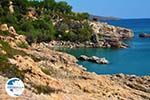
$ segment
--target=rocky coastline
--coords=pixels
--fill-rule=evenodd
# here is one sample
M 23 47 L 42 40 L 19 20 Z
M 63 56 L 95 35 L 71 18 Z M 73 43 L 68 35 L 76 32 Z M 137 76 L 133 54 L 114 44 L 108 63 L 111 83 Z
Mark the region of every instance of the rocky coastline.
M 134 75 L 126 75 L 122 74 L 112 75 L 98 75 L 94 73 L 87 72 L 83 66 L 77 64 L 78 59 L 69 54 L 63 52 L 59 52 L 51 49 L 47 47 L 47 44 L 43 43 L 37 44 L 37 43 L 30 46 L 26 41 L 26 36 L 19 35 L 15 32 L 9 32 L 9 25 L 8 28 L 2 31 L 7 31 L 10 33 L 9 35 L 2 35 L 0 32 L 0 78 L 0 82 L 2 87 L 0 90 L 0 97 L 4 97 L 1 99 L 7 100 L 14 99 L 7 95 L 4 88 L 6 83 L 7 79 L 16 75 L 22 79 L 26 87 L 24 95 L 16 99 L 21 100 L 65 100 L 69 99 L 74 100 L 84 100 L 82 99 L 89 100 L 150 100 L 150 76 L 145 76 L 141 77 Z M 7 59 L 6 61 L 6 57 L 8 57 Z M 9 64 L 9 66 L 6 65 Z
M 60 48 L 58 47 L 63 48 L 61 47 L 68 48 L 126 48 L 130 47 L 126 44 L 120 41 L 115 42 L 117 41 L 115 41 L 109 42 L 113 44 L 113 45 L 108 44 L 107 42 L 101 41 L 101 43 L 96 43 L 89 41 L 87 41 L 83 43 L 84 42 L 80 43 L 82 42 L 77 42 L 63 41 L 53 41 L 55 40 L 51 41 L 48 43 L 44 43 L 42 44 L 46 45 L 51 48 L 58 48 L 56 47 Z
M 76 48 L 128 48 L 129 46 L 122 41 L 129 39 L 130 39 L 134 36 L 134 32 L 133 34 L 132 30 L 124 28 L 118 27 L 116 27 L 112 25 L 106 24 L 108 23 L 100 22 L 90 21 L 88 22 L 91 27 L 93 31 L 92 41 L 91 39 L 91 41 L 81 42 L 76 42 L 64 41 L 58 40 L 60 41 L 54 41 L 56 40 L 51 41 L 47 44 L 45 45 L 48 45 L 50 47 L 59 47 Z

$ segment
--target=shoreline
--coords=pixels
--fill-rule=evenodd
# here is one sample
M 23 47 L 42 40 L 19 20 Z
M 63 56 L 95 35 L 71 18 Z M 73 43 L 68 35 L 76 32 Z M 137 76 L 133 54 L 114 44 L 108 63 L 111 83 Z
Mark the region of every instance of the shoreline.
M 83 43 L 77 42 L 63 41 L 53 41 L 55 40 L 51 41 L 48 43 L 46 43 L 42 42 L 41 45 L 44 45 L 50 48 L 58 48 L 56 47 L 60 48 L 64 48 L 62 47 L 67 48 L 127 48 L 130 47 L 126 44 L 120 41 L 119 43 L 115 43 L 114 41 L 115 46 L 112 46 L 106 42 L 101 41 L 100 43 L 95 43 L 88 41 Z M 33 44 L 34 46 L 34 43 Z
M 74 98 L 80 99 L 84 99 L 88 100 L 89 99 L 100 100 L 113 99 L 117 99 L 117 98 L 125 100 L 129 98 L 129 97 L 136 100 L 141 99 L 150 99 L 149 84 L 150 76 L 145 76 L 141 77 L 133 75 L 126 75 L 122 74 L 112 75 L 98 75 L 95 73 L 89 72 L 81 65 L 77 64 L 77 58 L 71 55 L 66 53 L 53 50 L 49 48 L 45 45 L 43 43 L 37 44 L 31 45 L 33 46 L 28 46 L 28 48 L 22 48 L 18 46 L 17 45 L 18 41 L 20 43 L 26 42 L 24 36 L 16 35 L 14 39 L 14 37 L 6 36 L 1 36 L 6 43 L 7 41 L 9 45 L 16 50 L 23 53 L 18 53 L 10 58 L 8 58 L 9 64 L 15 65 L 18 70 L 22 73 L 24 73 L 22 79 L 26 85 L 26 90 L 27 95 L 33 94 L 33 95 L 30 100 L 34 99 L 38 99 L 43 98 L 46 100 L 52 99 L 53 100 L 58 99 L 62 100 L 62 98 L 64 98 L 63 100 L 67 99 L 68 98 L 73 100 L 77 100 Z M 2 74 L 0 76 L 3 79 L 7 80 L 7 77 Z M 6 95 L 4 96 L 9 99 L 11 98 Z M 53 89 L 53 91 L 49 91 L 48 89 Z M 5 94 L 4 91 L 0 91 L 0 92 Z M 3 83 L 6 81 L 2 81 Z M 4 46 L 3 44 L 2 47 Z M 46 90 L 46 95 L 45 93 Z M 24 97 L 19 97 L 22 98 Z

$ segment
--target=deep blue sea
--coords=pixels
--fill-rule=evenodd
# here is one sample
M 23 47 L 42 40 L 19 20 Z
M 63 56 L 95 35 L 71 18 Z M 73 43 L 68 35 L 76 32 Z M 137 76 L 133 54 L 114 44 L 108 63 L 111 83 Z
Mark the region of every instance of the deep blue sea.
M 143 76 L 144 75 L 150 75 L 150 38 L 139 38 L 138 35 L 140 33 L 144 33 L 142 32 L 149 33 L 150 33 L 150 19 L 124 19 L 126 20 L 105 21 L 108 22 L 110 24 L 117 26 L 119 26 L 129 28 L 133 30 L 135 35 L 133 39 L 126 41 L 129 45 L 130 47 L 126 49 L 108 49 L 90 48 L 84 48 L 68 49 L 64 49 L 64 51 L 65 51 L 77 57 L 78 57 L 81 55 L 95 56 L 102 57 L 106 57 L 110 62 L 110 64 L 106 65 L 101 65 L 85 61 L 79 61 L 78 63 L 86 67 L 88 71 L 92 72 L 96 72 L 98 74 L 116 74 L 121 73 L 135 75 Z

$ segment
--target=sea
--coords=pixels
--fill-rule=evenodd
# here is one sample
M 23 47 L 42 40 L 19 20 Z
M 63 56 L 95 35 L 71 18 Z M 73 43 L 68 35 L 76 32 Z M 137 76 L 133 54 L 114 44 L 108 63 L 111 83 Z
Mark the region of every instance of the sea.
M 90 62 L 86 61 L 79 61 L 78 64 L 82 65 L 90 72 L 94 72 L 98 74 L 109 75 L 116 74 L 120 74 L 120 73 L 132 75 L 142 76 L 146 76 L 150 75 L 150 38 L 140 38 L 139 35 L 141 33 L 149 33 L 150 35 L 150 19 L 123 19 L 121 20 L 108 20 L 104 21 L 115 26 L 118 26 L 127 28 L 132 29 L 134 33 L 134 37 L 132 39 L 125 41 L 129 46 L 129 48 L 125 49 L 117 49 L 111 48 L 107 49 L 99 48 L 75 48 L 71 49 L 67 48 L 63 48 L 63 52 L 64 51 L 78 57 L 81 55 L 96 56 L 100 57 L 104 57 L 109 60 L 110 63 L 106 65 L 103 65 Z

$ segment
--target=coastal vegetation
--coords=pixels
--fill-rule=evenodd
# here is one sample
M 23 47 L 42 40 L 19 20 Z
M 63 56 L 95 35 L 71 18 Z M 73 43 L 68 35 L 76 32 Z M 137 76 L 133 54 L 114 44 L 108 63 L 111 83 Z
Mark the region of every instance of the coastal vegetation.
M 22 79 L 24 78 L 24 72 L 18 69 L 16 65 L 11 64 L 8 62 L 8 58 L 12 58 L 13 56 L 18 54 L 21 55 L 25 55 L 25 53 L 21 51 L 11 48 L 9 44 L 7 42 L 0 40 L 1 48 L 0 46 L 0 50 L 2 51 L 2 50 L 6 53 L 4 54 L 1 52 L 0 53 L 0 74 L 2 74 L 9 78 L 14 77 L 14 76 Z
M 78 41 L 82 42 L 90 40 L 92 35 L 92 31 L 86 19 L 88 19 L 89 15 L 88 13 L 76 13 L 72 11 L 72 7 L 69 5 L 64 1 L 57 2 L 54 0 L 45 0 L 41 1 L 31 0 L 1 0 L 0 3 L 0 23 L 7 23 L 8 25 L 12 25 L 16 29 L 17 33 L 27 36 L 27 40 L 29 43 L 38 42 L 47 42 L 51 40 L 57 40 L 74 41 Z
M 14 77 L 20 78 L 24 83 L 25 87 L 25 91 L 23 95 L 16 98 L 19 100 L 25 99 L 36 100 L 65 100 L 69 99 L 74 100 L 82 100 L 86 99 L 97 100 L 107 100 L 111 99 L 114 100 L 119 99 L 123 100 L 125 99 L 146 100 L 150 100 L 150 77 L 148 76 L 138 77 L 140 76 L 119 74 L 115 75 L 97 75 L 95 72 L 91 73 L 86 71 L 87 69 L 77 63 L 78 59 L 72 55 L 54 50 L 52 47 L 56 45 L 62 46 L 79 47 L 126 47 L 122 40 L 127 39 L 133 37 L 132 31 L 128 29 L 114 26 L 106 23 L 92 21 L 88 20 L 89 14 L 87 13 L 76 13 L 72 11 L 72 7 L 63 1 L 59 2 L 55 2 L 54 0 L 44 0 L 39 2 L 34 0 L 30 1 L 26 0 L 0 0 L 0 77 L 1 81 L 0 82 L 1 86 L 0 93 L 3 94 L 0 98 L 7 100 L 13 99 L 4 91 L 5 85 L 7 80 Z M 94 56 L 90 56 L 82 55 L 80 59 L 91 62 L 104 64 L 109 63 L 106 59 Z M 95 42 L 91 41 L 94 40 Z

